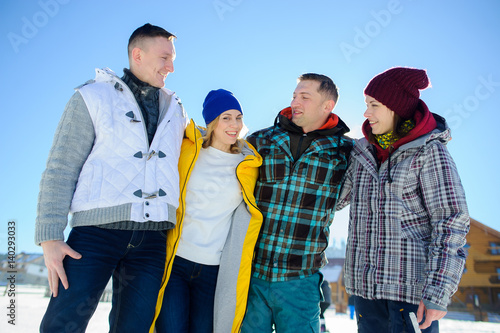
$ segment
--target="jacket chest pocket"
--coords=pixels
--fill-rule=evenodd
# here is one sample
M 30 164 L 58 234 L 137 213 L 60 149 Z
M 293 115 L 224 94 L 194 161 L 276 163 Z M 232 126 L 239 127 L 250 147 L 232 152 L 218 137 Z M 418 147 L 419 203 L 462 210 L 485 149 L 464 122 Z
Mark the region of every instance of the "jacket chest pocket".
M 286 153 L 279 149 L 271 147 L 264 147 L 259 150 L 259 154 L 263 157 L 263 163 L 260 169 L 259 181 L 266 183 L 275 183 L 280 182 L 288 177 L 290 173 L 290 159 Z
M 343 174 L 346 169 L 347 165 L 346 161 L 343 159 L 339 159 L 339 157 L 334 151 L 319 151 L 321 152 L 314 153 L 299 161 L 297 167 L 297 175 L 302 181 L 320 186 L 325 185 L 330 186 L 334 186 L 340 183 Z

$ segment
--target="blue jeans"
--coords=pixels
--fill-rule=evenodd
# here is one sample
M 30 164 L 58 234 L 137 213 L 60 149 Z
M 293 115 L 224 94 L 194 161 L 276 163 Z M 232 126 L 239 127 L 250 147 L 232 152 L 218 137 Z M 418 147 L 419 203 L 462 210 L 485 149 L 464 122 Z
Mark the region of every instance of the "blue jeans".
M 271 333 L 273 323 L 277 333 L 289 333 L 320 332 L 320 301 L 323 299 L 321 290 L 322 276 L 319 272 L 313 275 L 302 279 L 297 279 L 281 282 L 270 282 L 252 277 L 250 284 L 247 311 L 242 326 L 241 333 Z
M 178 256 L 174 258 L 172 270 L 165 290 L 161 312 L 156 322 L 156 333 L 163 333 L 180 332 L 191 333 L 213 333 L 214 304 L 214 299 L 219 267 L 218 265 L 206 265 L 193 262 Z
M 358 333 L 376 333 L 380 332 L 395 333 L 413 333 L 414 331 L 409 314 L 411 312 L 417 313 L 418 305 L 402 302 L 383 300 L 368 300 L 358 296 L 353 296 L 355 303 L 355 310 L 357 319 Z M 429 328 L 422 330 L 422 333 L 439 333 L 439 327 L 438 321 L 434 321 Z
M 152 323 L 159 291 L 164 271 L 166 254 L 166 240 L 165 233 L 160 231 L 137 231 L 113 230 L 90 226 L 74 227 L 67 240 L 67 244 L 82 255 L 81 259 L 76 260 L 66 255 L 63 263 L 68 279 L 69 287 L 66 291 L 59 281 L 59 292 L 57 297 L 51 297 L 48 307 L 40 327 L 40 332 L 84 332 L 97 306 L 102 293 L 111 277 L 113 277 L 113 287 L 112 308 L 109 316 L 110 332 L 147 332 Z

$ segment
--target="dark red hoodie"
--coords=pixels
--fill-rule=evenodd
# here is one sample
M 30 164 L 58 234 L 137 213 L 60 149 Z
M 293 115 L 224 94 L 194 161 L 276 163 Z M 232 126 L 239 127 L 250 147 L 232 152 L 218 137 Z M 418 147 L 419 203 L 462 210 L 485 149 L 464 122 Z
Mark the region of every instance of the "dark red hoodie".
M 331 112 L 327 120 L 323 126 L 318 129 L 319 130 L 327 129 L 331 129 L 337 126 L 339 119 L 337 115 Z M 280 111 L 280 115 L 284 116 L 290 120 L 292 120 L 292 111 L 291 107 L 287 107 Z

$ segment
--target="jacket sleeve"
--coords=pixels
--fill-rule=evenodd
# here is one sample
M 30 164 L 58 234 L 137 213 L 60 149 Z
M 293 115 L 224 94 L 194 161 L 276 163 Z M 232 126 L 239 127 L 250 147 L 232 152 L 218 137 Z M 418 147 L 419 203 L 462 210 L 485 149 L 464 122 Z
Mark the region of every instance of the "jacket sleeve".
M 348 166 L 346 171 L 343 177 L 341 191 L 339 197 L 337 201 L 335 210 L 337 211 L 341 210 L 345 207 L 350 204 L 352 187 L 353 185 L 352 180 L 352 176 L 354 165 L 355 160 L 353 159 L 351 154 L 349 158 Z
M 76 92 L 68 102 L 57 128 L 47 162 L 46 168 L 42 175 L 38 200 L 35 237 L 35 242 L 38 246 L 42 242 L 50 240 L 64 240 L 64 230 L 67 224 L 69 210 L 80 172 L 93 146 L 95 135 L 94 126 L 86 105 L 80 93 Z
M 257 143 L 256 136 L 255 134 L 257 133 L 253 133 L 249 135 L 244 139 L 257 149 Z
M 450 299 L 457 289 L 464 269 L 466 254 L 464 247 L 466 243 L 466 236 L 470 227 L 470 220 L 464 190 L 455 164 L 446 147 L 439 142 L 430 146 L 419 177 L 423 203 L 430 218 L 430 226 L 432 230 L 430 243 L 428 247 L 428 257 L 425 280 L 422 293 L 423 300 L 429 301 L 445 309 Z

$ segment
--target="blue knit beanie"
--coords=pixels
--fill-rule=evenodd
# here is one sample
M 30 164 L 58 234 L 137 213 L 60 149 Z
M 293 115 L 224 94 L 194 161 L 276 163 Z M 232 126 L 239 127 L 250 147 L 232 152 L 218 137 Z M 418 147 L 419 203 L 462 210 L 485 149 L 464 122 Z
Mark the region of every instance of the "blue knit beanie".
M 203 109 L 202 114 L 204 118 L 206 125 L 210 123 L 215 119 L 222 113 L 228 110 L 234 109 L 239 111 L 243 114 L 241 106 L 238 100 L 234 96 L 231 92 L 223 89 L 219 89 L 217 90 L 213 90 L 208 93 L 203 104 Z

